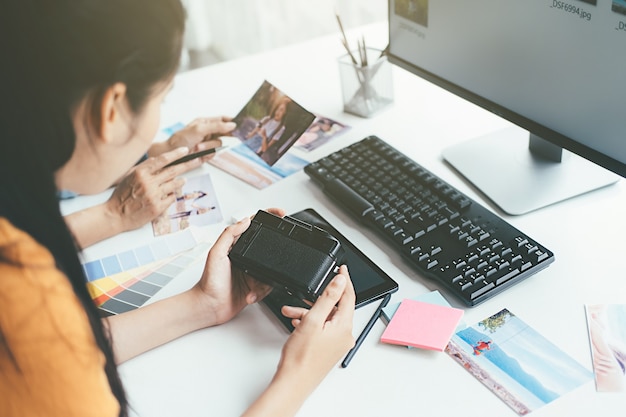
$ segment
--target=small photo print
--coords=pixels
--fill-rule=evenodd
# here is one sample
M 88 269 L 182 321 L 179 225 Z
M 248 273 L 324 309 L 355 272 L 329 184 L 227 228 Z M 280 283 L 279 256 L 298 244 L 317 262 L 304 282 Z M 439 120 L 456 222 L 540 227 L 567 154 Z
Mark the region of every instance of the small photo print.
M 324 116 L 316 115 L 315 119 L 312 123 L 300 137 L 297 141 L 294 146 L 307 151 L 312 151 L 318 148 L 349 128 L 349 127 L 339 122 Z
M 239 138 L 260 159 L 270 166 L 274 165 L 298 139 L 312 123 L 315 118 L 313 114 L 309 112 L 269 82 L 265 80 L 250 100 L 233 120 L 238 125 L 232 135 Z
M 471 326 L 457 332 L 452 338 L 446 349 L 447 353 L 510 407 L 520 415 L 525 415 L 592 380 L 592 373 L 509 311 L 505 309 Z
M 176 200 L 163 214 L 152 221 L 153 232 L 155 236 L 159 236 L 175 232 L 186 229 L 190 226 L 204 226 L 221 222 L 223 219 L 209 173 L 192 178 L 188 178 L 181 190 L 177 193 Z
M 428 27 L 428 20 L 429 0 L 394 0 L 394 13 L 397 15 L 410 20 L 425 27 Z
M 585 306 L 595 380 L 597 392 L 626 392 L 626 304 L 597 304 Z

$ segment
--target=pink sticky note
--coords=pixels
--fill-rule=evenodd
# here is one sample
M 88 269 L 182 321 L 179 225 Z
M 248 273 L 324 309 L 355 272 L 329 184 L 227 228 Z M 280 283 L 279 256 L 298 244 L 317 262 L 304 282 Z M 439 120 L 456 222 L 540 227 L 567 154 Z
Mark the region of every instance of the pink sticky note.
M 404 299 L 381 337 L 381 341 L 387 343 L 440 351 L 444 350 L 463 315 L 464 311 L 460 309 L 412 300 Z

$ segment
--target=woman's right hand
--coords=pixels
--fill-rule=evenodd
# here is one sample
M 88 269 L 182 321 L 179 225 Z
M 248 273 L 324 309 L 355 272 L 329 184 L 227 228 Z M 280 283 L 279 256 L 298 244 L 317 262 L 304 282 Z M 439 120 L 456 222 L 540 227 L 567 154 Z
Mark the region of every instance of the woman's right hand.
M 167 210 L 169 206 L 175 202 L 177 193 L 186 182 L 180 175 L 201 165 L 203 161 L 199 158 L 166 168 L 166 165 L 188 154 L 189 148 L 178 148 L 155 157 L 151 157 L 132 168 L 118 183 L 109 199 L 105 202 L 73 213 L 64 217 L 80 248 L 85 248 L 117 234 L 138 228 L 151 221 Z M 104 223 L 108 227 L 96 227 Z M 209 142 L 203 142 L 209 146 Z
M 190 151 L 186 148 L 178 148 L 172 151 L 167 152 L 155 157 L 151 157 L 132 168 L 129 172 L 118 184 L 106 204 L 107 210 L 110 218 L 117 218 L 121 225 L 121 231 L 131 230 L 140 227 L 156 218 L 176 201 L 176 193 L 183 187 L 185 180 L 180 175 L 200 166 L 203 162 L 200 157 L 168 168 L 163 168 L 168 164 L 187 154 Z
M 310 309 L 288 306 L 283 306 L 282 314 L 291 319 L 295 329 L 283 348 L 279 372 L 284 368 L 287 373 L 296 370 L 300 377 L 304 373 L 310 376 L 319 372 L 319 382 L 345 353 L 354 346 L 354 339 L 352 335 L 352 324 L 355 307 L 355 292 L 346 266 L 342 265 L 338 275 L 334 277 L 322 294 Z
M 355 292 L 346 266 L 342 266 L 338 275 L 333 279 L 310 309 L 284 306 L 282 311 L 285 316 L 291 318 L 295 328 L 283 348 L 281 359 L 276 373 L 269 387 L 246 412 L 243 416 L 271 415 L 277 417 L 293 416 L 302 404 L 328 373 L 355 343 L 352 333 L 352 325 L 355 306 Z

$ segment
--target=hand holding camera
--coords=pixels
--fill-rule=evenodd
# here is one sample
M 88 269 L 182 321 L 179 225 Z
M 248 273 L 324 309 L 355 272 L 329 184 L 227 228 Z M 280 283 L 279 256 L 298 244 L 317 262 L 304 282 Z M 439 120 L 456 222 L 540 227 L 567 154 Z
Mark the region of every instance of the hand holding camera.
M 250 226 L 239 238 L 230 251 L 229 256 L 233 264 L 251 276 L 260 281 L 281 289 L 300 298 L 313 302 L 318 298 L 326 286 L 339 270 L 339 265 L 343 259 L 344 251 L 338 239 L 321 229 L 291 217 L 281 217 L 259 210 L 252 220 Z

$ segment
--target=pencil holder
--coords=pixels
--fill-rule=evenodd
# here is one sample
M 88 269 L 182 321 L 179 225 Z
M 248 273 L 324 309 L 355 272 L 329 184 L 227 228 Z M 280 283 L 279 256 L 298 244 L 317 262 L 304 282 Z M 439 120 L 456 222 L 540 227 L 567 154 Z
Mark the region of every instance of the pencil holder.
M 344 108 L 344 111 L 361 117 L 371 117 L 389 105 L 393 102 L 393 87 L 391 65 L 384 54 L 379 50 L 372 48 L 367 48 L 367 65 L 362 65 L 353 61 L 356 52 L 341 56 L 338 61 Z

